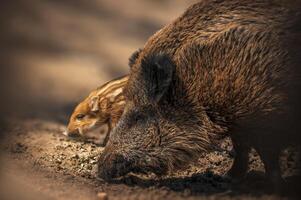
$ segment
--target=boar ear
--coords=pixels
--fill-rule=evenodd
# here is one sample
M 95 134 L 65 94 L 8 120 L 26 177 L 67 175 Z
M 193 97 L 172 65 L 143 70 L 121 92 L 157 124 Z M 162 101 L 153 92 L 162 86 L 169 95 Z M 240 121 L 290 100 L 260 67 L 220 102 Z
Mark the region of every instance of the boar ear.
M 169 56 L 163 54 L 159 54 L 157 55 L 153 55 L 148 58 L 144 59 L 141 64 L 142 72 L 142 77 L 145 82 L 146 94 L 147 98 L 150 102 L 155 103 L 159 102 L 163 96 L 167 91 L 171 83 L 174 70 L 175 70 L 175 66 L 173 62 L 169 57 Z
M 129 62 L 128 63 L 130 68 L 132 68 L 132 67 L 135 63 L 137 59 L 138 58 L 140 53 L 142 50 L 143 49 L 139 49 L 137 50 L 133 53 L 129 59 Z
M 98 112 L 99 110 L 99 98 L 97 96 L 93 96 L 95 97 L 92 97 L 89 103 L 89 106 L 92 112 Z

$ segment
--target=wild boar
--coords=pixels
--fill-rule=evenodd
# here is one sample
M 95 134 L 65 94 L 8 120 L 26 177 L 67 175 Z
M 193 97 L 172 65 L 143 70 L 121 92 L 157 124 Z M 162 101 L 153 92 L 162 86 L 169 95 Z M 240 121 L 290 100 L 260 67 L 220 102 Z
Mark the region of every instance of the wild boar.
M 107 125 L 107 129 L 105 138 L 102 145 L 106 145 L 111 131 L 114 128 L 123 112 L 125 104 L 125 100 L 123 94 L 123 88 L 126 84 L 129 76 L 123 76 L 112 80 L 106 83 L 90 93 L 85 99 L 76 106 L 71 116 L 66 130 L 63 134 L 67 136 L 79 136 L 84 138 L 88 140 L 95 139 L 90 137 L 89 133 L 95 131 L 104 125 Z M 95 137 L 95 134 L 91 136 Z M 99 141 L 93 141 L 97 143 Z
M 281 176 L 278 160 L 281 149 L 292 143 L 297 135 L 300 112 L 300 97 L 297 92 L 300 88 L 300 40 L 300 14 L 292 8 L 288 8 L 285 4 L 270 1 L 238 0 L 205 0 L 191 6 L 183 15 L 154 34 L 140 51 L 135 53 L 131 59 L 129 79 L 124 90 L 126 103 L 124 112 L 99 160 L 99 176 L 107 180 L 125 175 L 129 172 L 152 172 L 160 175 L 180 168 L 196 160 L 201 152 L 207 151 L 213 148 L 216 138 L 222 135 L 229 135 L 237 154 L 228 175 L 234 178 L 241 178 L 246 174 L 248 167 L 248 154 L 251 148 L 255 148 L 264 163 L 267 177 L 274 183 L 281 181 Z

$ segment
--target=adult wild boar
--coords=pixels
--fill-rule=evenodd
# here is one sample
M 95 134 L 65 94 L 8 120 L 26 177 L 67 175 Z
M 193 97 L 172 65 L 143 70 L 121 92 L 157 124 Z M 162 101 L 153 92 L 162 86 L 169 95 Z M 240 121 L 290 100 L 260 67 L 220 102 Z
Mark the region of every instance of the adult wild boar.
M 270 180 L 278 182 L 281 178 L 278 160 L 280 151 L 294 140 L 296 135 L 300 108 L 297 102 L 301 99 L 296 92 L 300 89 L 299 73 L 300 43 L 298 25 L 298 13 L 282 4 L 263 0 L 205 0 L 192 6 L 179 18 L 159 31 L 149 39 L 141 51 L 134 53 L 130 60 L 130 76 L 124 92 L 127 101 L 124 112 L 99 160 L 99 176 L 105 179 L 109 179 L 121 176 L 131 171 L 138 172 L 153 172 L 160 175 L 179 168 L 197 159 L 201 152 L 212 149 L 216 137 L 223 135 L 228 135 L 232 138 L 234 148 L 237 154 L 233 165 L 228 174 L 233 177 L 240 178 L 244 176 L 248 167 L 248 154 L 251 147 L 256 149 L 265 165 L 266 174 Z

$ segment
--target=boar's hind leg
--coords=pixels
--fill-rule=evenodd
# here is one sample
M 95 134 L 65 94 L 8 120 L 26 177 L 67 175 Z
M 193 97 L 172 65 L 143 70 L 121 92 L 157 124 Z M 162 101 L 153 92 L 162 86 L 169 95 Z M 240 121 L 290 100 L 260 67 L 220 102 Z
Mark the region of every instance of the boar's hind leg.
M 283 180 L 281 176 L 281 171 L 279 163 L 279 160 L 280 150 L 276 148 L 272 149 L 257 148 L 255 147 L 262 160 L 264 164 L 266 175 L 267 180 L 272 184 L 271 187 L 271 189 L 275 190 L 275 192 L 279 192 L 280 189 L 283 182 Z
M 228 172 L 228 173 L 226 174 L 232 178 L 240 180 L 241 179 L 244 177 L 248 169 L 248 162 L 250 147 L 246 144 L 241 143 L 241 139 L 240 141 L 239 138 L 233 137 L 231 137 L 234 149 L 236 154 L 233 164 L 231 168 Z

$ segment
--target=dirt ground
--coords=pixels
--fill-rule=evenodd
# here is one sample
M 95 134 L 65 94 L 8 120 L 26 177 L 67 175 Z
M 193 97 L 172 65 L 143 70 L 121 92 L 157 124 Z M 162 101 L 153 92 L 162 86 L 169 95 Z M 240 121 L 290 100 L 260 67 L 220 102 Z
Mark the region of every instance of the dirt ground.
M 16 1 L 5 1 L 0 7 L 1 42 L 0 51 L 1 98 L 0 107 L 1 140 L 0 151 L 0 199 L 64 199 L 81 199 L 85 200 L 96 199 L 99 192 L 106 192 L 109 199 L 230 199 L 290 199 L 294 197 L 296 173 L 301 164 L 294 161 L 297 155 L 296 150 L 286 150 L 282 157 L 282 167 L 286 183 L 284 189 L 287 195 L 277 195 L 264 192 L 268 185 L 264 183 L 263 165 L 253 151 L 250 158 L 251 169 L 246 179 L 239 183 L 234 182 L 223 176 L 232 164 L 234 153 L 230 142 L 226 139 L 220 143 L 223 150 L 202 155 L 199 160 L 187 169 L 164 176 L 130 174 L 123 178 L 109 183 L 96 178 L 97 159 L 104 148 L 84 141 L 66 138 L 62 133 L 65 128 L 69 116 L 74 106 L 96 87 L 115 77 L 128 73 L 127 61 L 130 54 L 143 45 L 149 36 L 180 14 L 191 4 L 197 0 L 132 0 L 122 1 L 100 0 L 90 1 L 78 0 L 70 1 L 66 0 L 52 1 L 14 0 Z
M 36 119 L 19 120 L 15 119 L 6 128 L 7 137 L 3 139 L 1 147 L 2 156 L 1 167 L 3 188 L 1 192 L 3 197 L 18 199 L 22 196 L 22 199 L 60 199 L 97 199 L 97 193 L 104 192 L 112 199 L 230 199 L 288 199 L 294 197 L 292 193 L 296 188 L 293 183 L 294 175 L 298 167 L 295 162 L 296 152 L 288 150 L 283 153 L 282 164 L 285 179 L 287 183 L 285 191 L 291 191 L 289 196 L 273 195 L 263 191 L 269 186 L 264 182 L 263 166 L 257 156 L 253 151 L 250 157 L 251 168 L 247 178 L 241 182 L 236 183 L 223 176 L 232 164 L 234 154 L 231 150 L 231 144 L 227 139 L 222 142 L 221 146 L 224 150 L 202 155 L 198 163 L 194 163 L 188 169 L 161 177 L 157 177 L 153 174 L 148 175 L 130 174 L 123 178 L 108 183 L 97 178 L 97 159 L 104 148 L 94 144 L 68 138 L 61 134 L 64 129 L 64 125 L 59 123 Z

